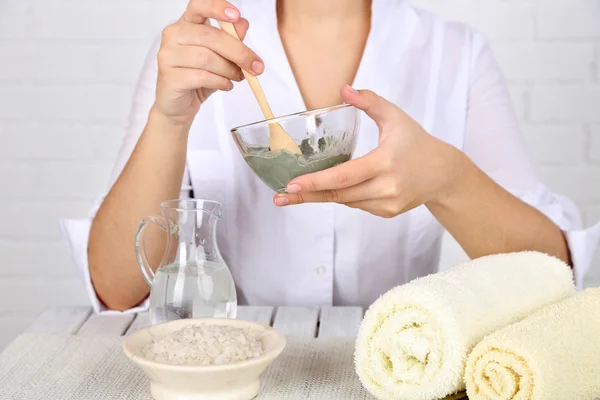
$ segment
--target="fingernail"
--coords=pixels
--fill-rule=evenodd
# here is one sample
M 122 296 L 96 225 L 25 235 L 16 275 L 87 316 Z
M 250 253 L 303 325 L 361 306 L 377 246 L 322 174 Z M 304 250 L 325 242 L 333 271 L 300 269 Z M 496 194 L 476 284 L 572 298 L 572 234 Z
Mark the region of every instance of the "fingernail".
M 233 81 L 232 83 L 230 80 L 228 88 L 229 91 L 233 89 L 234 87 Z
M 275 205 L 278 206 L 284 206 L 289 205 L 289 201 L 286 197 L 282 196 L 277 196 L 275 199 Z
M 302 189 L 300 185 L 298 184 L 291 184 L 286 187 L 287 194 L 288 193 L 293 194 L 301 192 Z
M 243 81 L 245 77 L 246 76 L 242 73 L 239 78 L 240 81 Z
M 260 61 L 256 60 L 252 63 L 251 67 L 253 72 L 258 75 L 262 73 L 264 69 L 263 63 Z
M 349 91 L 350 91 L 355 94 L 358 94 L 359 92 L 351 86 L 350 85 L 346 85 Z
M 227 8 L 224 10 L 224 14 L 226 18 L 232 21 L 237 21 L 237 20 L 240 16 L 240 15 L 239 11 L 233 8 Z

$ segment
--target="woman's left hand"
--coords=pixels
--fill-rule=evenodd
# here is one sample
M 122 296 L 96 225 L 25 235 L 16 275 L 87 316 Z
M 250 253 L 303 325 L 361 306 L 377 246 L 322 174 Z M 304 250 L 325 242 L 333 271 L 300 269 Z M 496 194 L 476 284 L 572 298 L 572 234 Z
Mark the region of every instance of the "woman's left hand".
M 396 106 L 371 91 L 357 91 L 346 85 L 341 91 L 344 101 L 362 110 L 375 121 L 379 129 L 379 146 L 364 156 L 323 171 L 298 177 L 291 181 L 287 186 L 287 194 L 277 194 L 274 199 L 275 206 L 283 206 L 316 202 L 334 202 L 361 209 L 377 216 L 391 218 L 423 204 L 442 202 L 452 195 L 457 188 L 465 163 L 466 156 L 454 147 L 428 134 L 417 122 Z

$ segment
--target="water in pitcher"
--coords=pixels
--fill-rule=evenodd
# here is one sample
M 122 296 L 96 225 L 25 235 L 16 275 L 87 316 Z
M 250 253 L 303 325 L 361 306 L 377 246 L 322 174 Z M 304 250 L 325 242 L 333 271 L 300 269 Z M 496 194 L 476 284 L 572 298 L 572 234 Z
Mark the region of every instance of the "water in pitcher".
M 229 269 L 222 263 L 207 261 L 198 261 L 186 265 L 174 264 L 168 264 L 158 269 L 150 296 L 150 319 L 152 324 L 186 318 L 235 318 L 237 309 L 236 293 L 235 288 Z

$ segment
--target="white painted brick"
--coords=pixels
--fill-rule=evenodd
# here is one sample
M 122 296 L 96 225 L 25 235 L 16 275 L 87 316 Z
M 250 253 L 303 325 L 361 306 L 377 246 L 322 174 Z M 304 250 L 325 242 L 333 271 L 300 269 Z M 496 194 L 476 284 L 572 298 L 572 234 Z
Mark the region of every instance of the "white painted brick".
M 600 121 L 600 87 L 588 86 L 589 85 L 561 86 L 554 85 L 545 87 L 535 87 L 531 93 L 531 105 L 530 116 L 532 121 L 541 122 L 571 122 Z
M 7 276 L 25 276 L 68 277 L 74 276 L 76 272 L 72 262 L 68 247 L 65 242 L 0 242 L 0 253 L 2 256 L 2 265 L 0 268 L 0 278 Z
M 468 24 L 483 32 L 488 38 L 532 38 L 534 34 L 534 9 L 532 5 L 522 1 L 511 3 L 495 0 L 478 1 L 468 0 L 455 0 L 451 1 L 445 0 L 438 1 L 424 0 L 412 0 L 416 5 L 434 12 L 449 20 L 457 20 Z
M 511 41 L 502 41 L 493 46 L 495 55 L 504 73 L 509 80 L 531 80 L 535 81 L 546 80 L 588 80 L 592 78 L 592 68 L 595 56 L 595 43 L 575 43 L 563 42 L 542 43 L 530 41 L 522 43 Z
M 590 138 L 589 159 L 595 162 L 600 162 L 600 125 L 591 127 Z
M 190 0 L 170 0 L 166 1 L 162 0 L 155 0 L 151 10 L 151 20 L 153 26 L 157 26 L 161 28 L 166 25 L 177 21 L 181 16 L 185 10 Z M 147 1 L 145 0 L 135 0 L 138 1 Z M 231 3 L 236 4 L 235 0 Z
M 79 278 L 50 279 L 39 277 L 30 277 L 25 279 L 21 278 L 0 278 L 0 304 L 11 304 L 18 307 L 18 311 L 20 315 L 35 315 L 39 313 L 46 307 L 89 304 L 83 282 Z M 41 292 L 46 295 L 40 296 Z
M 35 163 L 0 165 L 0 180 L 8 182 L 0 193 L 0 199 L 31 199 L 35 198 L 56 199 L 87 199 L 99 195 L 108 188 L 112 164 L 102 164 L 92 165 L 67 162 L 44 162 Z
M 45 38 L 126 39 L 132 39 L 145 38 L 157 32 L 151 21 L 153 2 L 147 1 L 121 1 L 117 0 L 87 1 L 55 0 L 50 1 L 21 0 L 3 2 L 3 11 L 0 15 L 0 37 L 13 38 L 30 38 L 41 37 Z
M 162 26 L 178 18 L 184 9 L 187 1 L 177 0 L 129 0 L 125 1 L 117 0 L 55 0 L 51 1 L 31 0 L 3 1 L 3 8 L 0 17 L 0 38 L 28 38 L 37 37 L 50 38 L 103 39 L 146 39 L 159 33 Z
M 600 83 L 600 40 L 596 40 L 596 58 L 593 67 L 594 76 L 595 80 L 596 83 Z
M 568 2 L 555 2 L 556 4 L 539 2 L 540 6 L 537 11 L 537 35 L 542 38 L 600 38 L 600 2 L 593 0 L 572 0 Z
M 527 124 L 522 127 L 524 135 L 530 151 L 536 161 L 543 164 L 576 164 L 582 161 L 585 150 L 585 143 L 586 131 L 580 126 L 535 125 Z
M 600 223 L 600 204 L 596 204 L 598 205 L 592 205 L 584 206 L 583 209 L 584 221 L 586 226 L 591 226 Z
M 121 145 L 125 129 L 123 124 L 113 123 L 74 122 L 42 122 L 17 120 L 0 122 L 0 160 L 76 160 L 80 162 L 102 160 L 110 163 L 114 160 Z
M 26 201 L 0 202 L 0 239 L 23 240 L 37 240 L 41 239 L 56 240 L 62 240 L 58 221 L 62 218 L 79 218 L 87 216 L 92 204 L 92 201 L 50 201 L 41 200 L 37 201 Z M 44 196 L 39 196 L 42 200 Z
M 119 83 L 129 85 L 135 84 L 150 44 L 148 41 L 118 42 L 111 43 L 99 42 L 88 42 L 57 40 L 1 40 L 0 45 L 0 53 L 3 61 L 0 65 L 0 80 L 21 81 L 27 83 L 38 82 L 42 84 L 59 83 L 71 84 L 80 82 L 85 84 L 98 83 Z
M 29 119 L 33 116 L 43 119 L 60 120 L 87 120 L 92 119 L 108 121 L 123 121 L 128 115 L 133 94 L 133 87 L 111 84 L 85 85 L 30 85 L 4 84 L 0 83 L 0 119 Z
M 585 287 L 600 287 L 600 247 L 596 251 L 595 255 L 589 270 L 584 281 Z M 589 227 L 594 225 L 600 223 L 600 202 L 594 205 L 587 205 L 582 208 L 583 212 L 585 227 Z
M 579 167 L 562 167 L 542 167 L 541 170 L 545 180 L 550 188 L 559 193 L 567 196 L 575 201 L 588 202 L 596 202 L 600 203 L 600 174 L 600 168 L 592 168 L 583 166 Z

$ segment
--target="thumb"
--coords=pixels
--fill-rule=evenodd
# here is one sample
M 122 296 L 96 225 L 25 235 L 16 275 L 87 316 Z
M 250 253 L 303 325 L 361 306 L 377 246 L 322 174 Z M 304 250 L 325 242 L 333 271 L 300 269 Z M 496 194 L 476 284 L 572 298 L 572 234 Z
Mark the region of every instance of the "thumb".
M 243 41 L 245 37 L 249 27 L 249 21 L 243 18 L 240 18 L 238 21 L 233 24 L 235 28 L 237 34 L 240 40 Z
M 365 112 L 380 127 L 396 117 L 400 109 L 389 101 L 369 90 L 362 90 L 358 91 L 346 84 L 341 90 L 341 94 L 344 101 Z

